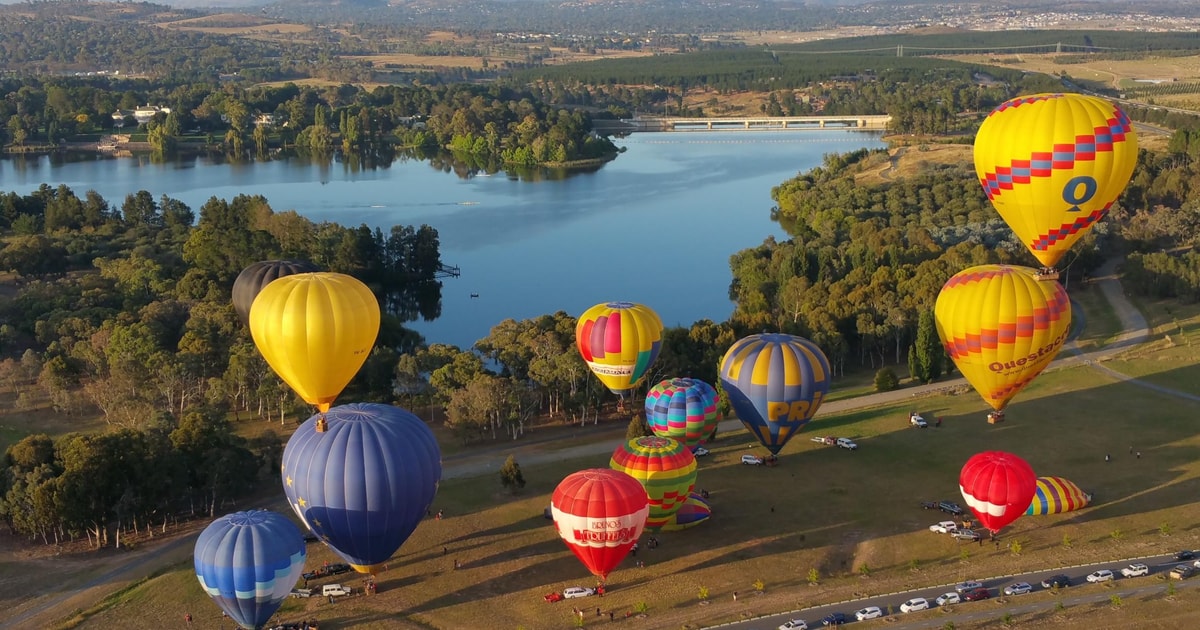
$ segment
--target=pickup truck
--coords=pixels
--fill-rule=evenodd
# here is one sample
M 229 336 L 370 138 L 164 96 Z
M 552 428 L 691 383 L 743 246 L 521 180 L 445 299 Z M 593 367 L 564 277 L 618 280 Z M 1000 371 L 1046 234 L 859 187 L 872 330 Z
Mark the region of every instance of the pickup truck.
M 1138 563 L 1134 563 L 1120 570 L 1123 577 L 1129 577 L 1144 576 L 1149 574 L 1149 568 L 1146 564 Z

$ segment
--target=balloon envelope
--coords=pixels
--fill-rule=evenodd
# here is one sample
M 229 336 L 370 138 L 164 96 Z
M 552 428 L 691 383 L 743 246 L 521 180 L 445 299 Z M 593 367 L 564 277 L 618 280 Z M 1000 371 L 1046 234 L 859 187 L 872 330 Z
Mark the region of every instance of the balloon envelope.
M 272 281 L 281 277 L 304 273 L 321 271 L 317 266 L 309 262 L 300 260 L 267 260 L 253 263 L 240 272 L 235 281 L 232 290 L 232 303 L 244 325 L 249 323 L 249 312 L 254 300 L 264 287 Z
M 579 317 L 576 328 L 577 347 L 587 365 L 603 384 L 616 394 L 625 397 L 642 380 L 657 357 L 661 348 L 662 323 L 658 315 L 648 307 L 628 302 L 610 302 L 592 306 Z
M 1085 492 L 1072 482 L 1061 477 L 1037 477 L 1035 492 L 1031 504 L 1024 514 L 1031 515 L 1056 514 L 1075 510 L 1087 506 L 1091 500 L 1091 495 Z
M 226 515 L 214 521 L 198 537 L 194 550 L 194 567 L 201 587 L 228 616 L 243 628 L 252 629 L 262 627 L 278 609 L 303 573 L 306 556 L 305 543 L 299 529 L 286 517 L 270 511 L 254 510 Z
M 676 511 L 682 507 L 693 488 L 697 477 L 697 462 L 691 451 L 683 443 L 673 439 L 657 436 L 648 436 L 630 440 L 616 448 L 610 460 L 610 468 L 623 472 L 637 480 L 644 488 L 648 498 L 650 510 L 645 526 L 647 530 L 656 531 L 662 528 Z
M 711 509 L 707 501 L 700 496 L 693 493 L 683 505 L 662 528 L 665 531 L 678 531 L 692 527 L 708 520 L 711 516 Z
M 264 287 L 252 304 L 250 315 L 250 330 L 257 348 L 278 376 L 305 401 L 325 412 L 362 366 L 373 347 L 380 326 L 380 309 L 375 296 L 365 284 L 348 275 L 320 272 L 281 277 Z
M 389 559 L 416 528 L 433 502 L 441 476 L 441 454 L 433 433 L 420 418 L 396 406 L 367 403 L 357 403 L 333 407 L 323 415 L 327 428 L 323 433 L 315 430 L 320 414 L 310 418 L 297 429 L 285 447 L 282 466 L 283 486 L 289 502 L 302 521 L 355 569 L 366 574 Z
M 1032 268 L 1002 265 L 983 265 L 966 269 L 951 277 L 939 292 L 934 311 L 937 331 L 946 351 L 962 374 L 993 409 L 1000 411 L 1053 360 L 1066 340 L 1070 329 L 1071 307 L 1067 293 L 1057 281 L 1036 279 L 1037 271 Z
M 1077 94 L 1040 94 L 1015 98 L 999 105 L 981 125 L 974 143 L 974 168 L 987 195 L 1002 218 L 1045 267 L 1052 267 L 1092 225 L 1102 218 L 1127 185 L 1137 160 L 1137 137 L 1127 116 L 1115 105 L 1103 99 Z
M 648 499 L 643 486 L 627 474 L 612 469 L 588 469 L 570 474 L 556 487 L 551 500 L 551 513 L 558 533 L 568 547 L 591 572 L 603 581 L 608 575 L 628 553 L 643 532 L 649 509 Z
M 736 342 L 725 354 L 720 367 L 721 383 L 738 417 L 750 432 L 773 454 L 777 454 L 784 444 L 810 420 L 829 391 L 831 374 L 827 358 L 814 343 L 801 337 L 778 333 L 765 333 L 748 336 Z
M 646 422 L 655 435 L 679 440 L 692 450 L 701 445 L 719 422 L 718 403 L 718 394 L 712 386 L 701 380 L 689 378 L 677 378 L 662 381 L 648 391 L 645 400 Z
M 994 533 L 1023 515 L 1030 504 L 1035 492 L 1036 476 L 1028 463 L 1016 455 L 1000 451 L 987 451 L 972 456 L 963 467 L 960 473 L 960 490 L 964 500 L 982 525 Z

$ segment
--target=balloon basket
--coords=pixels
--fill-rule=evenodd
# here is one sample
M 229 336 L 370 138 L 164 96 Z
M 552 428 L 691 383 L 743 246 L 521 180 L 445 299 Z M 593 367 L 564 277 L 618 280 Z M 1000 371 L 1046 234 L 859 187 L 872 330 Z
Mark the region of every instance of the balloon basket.
M 1004 412 L 993 412 L 988 414 L 987 418 L 988 424 L 996 424 L 1000 423 L 1004 421 Z
M 1059 273 L 1056 269 L 1049 267 L 1043 267 L 1038 270 L 1034 276 L 1037 281 L 1048 281 L 1057 280 L 1059 277 Z

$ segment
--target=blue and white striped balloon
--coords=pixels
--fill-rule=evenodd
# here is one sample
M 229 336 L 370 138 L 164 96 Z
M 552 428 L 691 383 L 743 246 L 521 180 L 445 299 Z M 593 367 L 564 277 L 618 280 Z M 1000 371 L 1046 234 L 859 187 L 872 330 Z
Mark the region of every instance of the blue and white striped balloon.
M 263 627 L 278 609 L 302 575 L 306 556 L 305 543 L 300 531 L 292 521 L 277 513 L 264 510 L 253 510 L 230 514 L 216 520 L 203 531 L 196 542 L 194 553 L 195 572 L 202 588 L 230 618 L 247 630 Z

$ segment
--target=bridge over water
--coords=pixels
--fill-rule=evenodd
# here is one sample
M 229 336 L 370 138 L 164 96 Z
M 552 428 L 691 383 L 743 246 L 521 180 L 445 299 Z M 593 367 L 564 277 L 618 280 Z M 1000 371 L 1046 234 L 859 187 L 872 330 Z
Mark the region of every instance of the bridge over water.
M 674 117 L 636 118 L 617 121 L 603 120 L 593 120 L 594 127 L 599 131 L 651 132 L 676 131 L 766 131 L 844 129 L 885 131 L 892 117 L 888 115 L 846 115 L 842 116 L 804 116 L 713 118 L 692 118 Z

